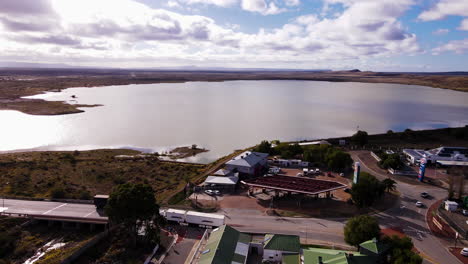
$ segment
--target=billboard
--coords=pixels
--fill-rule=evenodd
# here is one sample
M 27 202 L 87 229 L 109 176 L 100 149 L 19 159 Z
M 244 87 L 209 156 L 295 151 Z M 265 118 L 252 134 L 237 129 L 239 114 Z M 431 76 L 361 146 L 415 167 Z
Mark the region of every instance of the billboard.
M 426 158 L 421 158 L 420 162 L 420 166 L 418 174 L 418 179 L 421 183 L 424 180 L 425 170 L 427 162 Z
M 359 182 L 360 167 L 360 163 L 358 162 L 356 162 L 354 166 L 354 176 L 353 183 L 356 184 Z

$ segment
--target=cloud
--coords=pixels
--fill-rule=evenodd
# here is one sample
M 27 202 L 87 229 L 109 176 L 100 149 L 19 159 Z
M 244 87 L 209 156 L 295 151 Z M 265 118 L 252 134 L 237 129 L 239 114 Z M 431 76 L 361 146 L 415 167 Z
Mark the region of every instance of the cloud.
M 4 13 L 12 15 L 14 14 L 18 15 L 33 14 L 37 15 L 40 14 L 47 14 L 52 12 L 51 6 L 49 0 L 32 0 L 34 1 L 28 0 L 2 0 L 0 7 L 0 13 Z
M 272 15 L 281 13 L 286 11 L 286 9 L 280 8 L 278 8 L 274 2 L 270 2 L 268 3 L 264 0 L 241 0 L 241 5 L 242 9 L 247 11 L 260 13 L 264 15 Z
M 468 31 L 468 18 L 467 18 L 463 20 L 458 28 L 459 30 L 463 30 Z
M 424 21 L 429 21 L 440 20 L 445 18 L 449 16 L 459 16 L 468 17 L 468 1 L 464 0 L 441 0 L 429 9 L 423 12 L 417 17 Z M 465 18 L 462 22 L 458 29 L 461 30 L 468 30 L 468 18 Z
M 440 35 L 438 36 L 448 34 L 450 30 L 448 29 L 438 29 L 432 32 L 433 35 Z
M 188 4 L 210 4 L 223 7 L 228 7 L 234 5 L 238 3 L 238 0 L 181 0 Z
M 376 1 L 364 0 L 326 0 L 333 4 L 341 4 L 345 7 L 337 17 L 323 18 L 311 13 L 291 19 L 289 23 L 273 29 L 260 29 L 255 33 L 240 32 L 239 27 L 227 24 L 221 25 L 209 17 L 196 15 L 186 15 L 162 9 L 155 9 L 132 0 L 51 0 L 51 7 L 46 16 L 52 18 L 42 27 L 29 22 L 34 13 L 7 16 L 0 12 L 0 22 L 4 26 L 0 30 L 0 59 L 28 58 L 56 62 L 94 63 L 106 66 L 123 63 L 127 66 L 150 67 L 178 64 L 199 64 L 241 66 L 245 64 L 272 67 L 318 65 L 328 68 L 333 66 L 358 64 L 361 60 L 405 54 L 415 54 L 421 52 L 416 35 L 408 32 L 398 19 L 414 3 L 409 0 Z M 249 0 L 242 0 L 241 7 L 264 15 L 282 12 L 281 7 L 275 6 L 281 1 Z M 45 10 L 37 8 L 38 15 L 44 15 Z
M 463 54 L 468 51 L 468 39 L 463 39 L 465 40 L 456 40 L 448 42 L 448 43 L 433 49 L 432 52 L 434 55 L 438 55 L 444 52 L 454 52 L 457 54 Z
M 438 2 L 428 10 L 421 13 L 418 18 L 424 21 L 440 20 L 448 16 L 454 15 L 459 16 L 468 16 L 468 1 L 464 0 L 441 0 Z
M 300 3 L 300 0 L 285 0 L 285 4 L 288 6 L 296 6 L 300 5 L 301 1 Z

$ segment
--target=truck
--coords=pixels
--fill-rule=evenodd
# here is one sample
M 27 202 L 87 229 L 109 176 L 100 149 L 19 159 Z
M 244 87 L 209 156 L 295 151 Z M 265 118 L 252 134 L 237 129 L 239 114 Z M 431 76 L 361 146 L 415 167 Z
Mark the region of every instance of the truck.
M 187 211 L 186 215 L 185 216 L 186 223 L 190 225 L 194 225 L 204 227 L 217 227 L 221 226 L 225 224 L 225 216 L 220 214 L 202 213 L 201 212 Z
M 166 219 L 169 221 L 180 223 L 185 221 L 185 216 L 186 212 L 185 210 L 171 209 L 167 209 L 165 215 Z
M 94 205 L 95 205 L 97 209 L 104 209 L 106 205 L 109 198 L 109 195 L 95 195 L 94 198 Z

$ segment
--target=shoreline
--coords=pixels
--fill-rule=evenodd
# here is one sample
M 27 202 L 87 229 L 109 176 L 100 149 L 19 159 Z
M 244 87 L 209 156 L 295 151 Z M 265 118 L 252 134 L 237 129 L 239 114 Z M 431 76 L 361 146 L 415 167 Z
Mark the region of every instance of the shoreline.
M 210 82 L 262 80 L 287 80 L 310 81 L 345 82 L 378 83 L 409 85 L 416 85 L 464 92 L 468 92 L 468 75 L 433 75 L 400 73 L 395 74 L 372 72 L 284 72 L 280 71 L 274 72 L 213 72 L 153 71 L 111 71 L 98 76 L 98 71 L 77 72 L 70 70 L 31 71 L 19 70 L 0 71 L 0 110 L 15 110 L 32 115 L 58 115 L 80 113 L 85 111 L 78 108 L 89 107 L 96 107 L 102 105 L 86 105 L 80 104 L 72 105 L 62 101 L 48 101 L 40 99 L 27 99 L 21 97 L 36 95 L 48 92 L 59 92 L 63 89 L 74 88 L 96 88 L 107 86 L 138 84 L 176 83 L 195 82 Z

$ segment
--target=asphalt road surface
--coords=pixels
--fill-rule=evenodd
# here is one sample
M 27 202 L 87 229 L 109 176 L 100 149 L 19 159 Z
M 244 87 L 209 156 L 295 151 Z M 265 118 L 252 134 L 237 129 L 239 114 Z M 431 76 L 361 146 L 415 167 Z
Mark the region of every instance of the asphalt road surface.
M 44 219 L 50 217 L 50 219 L 62 218 L 71 219 L 82 219 L 84 222 L 96 220 L 100 222 L 107 221 L 107 217 L 99 214 L 94 204 L 87 204 L 65 203 L 60 202 L 38 201 L 19 200 L 11 199 L 5 199 L 3 204 L 3 198 L 0 202 L 0 213 L 24 215 L 32 215 Z

